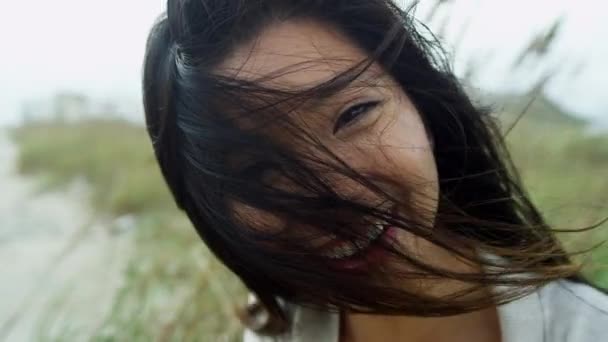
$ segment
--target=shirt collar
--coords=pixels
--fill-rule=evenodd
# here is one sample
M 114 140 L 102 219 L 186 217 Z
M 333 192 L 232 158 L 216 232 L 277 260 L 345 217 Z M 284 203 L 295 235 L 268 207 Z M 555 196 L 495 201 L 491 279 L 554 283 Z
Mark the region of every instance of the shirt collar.
M 497 311 L 501 332 L 502 342 L 533 342 L 544 341 L 544 329 L 543 308 L 540 299 L 540 289 L 511 302 L 497 306 Z M 312 341 L 335 342 L 339 341 L 340 317 L 339 313 L 333 312 L 324 312 L 304 307 L 297 306 L 294 313 L 293 342 Z M 499 257 L 482 252 L 481 255 L 495 261 L 501 261 Z M 501 291 L 509 288 L 505 286 L 495 286 L 492 291 Z M 488 271 L 493 266 L 485 266 Z
M 543 313 L 538 290 L 514 301 L 501 305 L 497 307 L 501 330 L 502 338 L 502 342 L 533 342 L 544 341 L 544 328 Z
M 498 317 L 500 324 L 502 342 L 533 342 L 544 341 L 544 333 L 543 310 L 539 296 L 541 296 L 538 290 L 514 301 L 501 305 L 497 306 Z M 317 341 L 338 342 L 340 334 L 340 315 L 337 313 L 329 313 L 303 307 L 296 307 L 294 311 L 292 337 L 293 341 Z
M 519 299 L 497 307 L 501 331 L 502 342 L 534 342 L 543 341 L 544 334 L 542 308 L 538 292 L 534 292 Z M 340 320 L 339 313 L 318 311 L 310 308 L 302 307 L 297 307 L 294 313 L 294 322 L 292 339 L 294 342 L 309 341 L 337 342 L 339 338 Z

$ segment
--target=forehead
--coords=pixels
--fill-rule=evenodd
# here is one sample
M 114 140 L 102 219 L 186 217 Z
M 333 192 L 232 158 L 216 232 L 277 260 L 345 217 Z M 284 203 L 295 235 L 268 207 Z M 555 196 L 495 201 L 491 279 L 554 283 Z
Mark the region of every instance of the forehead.
M 222 74 L 237 78 L 259 82 L 263 85 L 286 90 L 308 88 L 319 84 L 338 75 L 367 57 L 366 53 L 360 49 L 345 36 L 330 26 L 316 21 L 308 20 L 292 20 L 271 24 L 266 28 L 252 41 L 237 47 L 218 67 L 218 71 Z M 368 71 L 379 71 L 377 66 L 373 64 Z

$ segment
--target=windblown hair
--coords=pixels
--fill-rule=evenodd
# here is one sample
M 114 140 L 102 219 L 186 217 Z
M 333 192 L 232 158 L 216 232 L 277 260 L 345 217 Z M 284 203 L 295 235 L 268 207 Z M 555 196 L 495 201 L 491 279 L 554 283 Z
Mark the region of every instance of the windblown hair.
M 419 25 L 410 13 L 388 0 L 168 0 L 167 13 L 158 20 L 149 36 L 145 59 L 143 85 L 147 128 L 163 175 L 179 208 L 185 211 L 203 241 L 222 262 L 239 277 L 260 302 L 248 313 L 263 310 L 272 318 L 265 324 L 255 328 L 259 333 L 276 334 L 285 330 L 289 323 L 279 300 L 330 310 L 345 308 L 358 312 L 434 316 L 464 313 L 515 299 L 555 279 L 565 278 L 585 282 L 579 271 L 527 195 L 512 164 L 498 126 L 487 110 L 474 105 L 454 76 L 436 39 Z M 351 85 L 372 62 L 377 62 L 403 89 L 421 115 L 432 141 L 440 183 L 438 208 L 432 228 L 422 218 L 426 209 L 406 200 L 417 190 L 415 184 L 406 184 L 356 170 L 293 121 L 289 114 L 311 99 L 327 97 Z M 325 83 L 296 91 L 272 88 L 217 72 L 217 66 L 236 48 L 251 41 L 271 24 L 298 19 L 312 20 L 336 30 L 368 54 L 368 58 Z M 373 275 L 338 271 L 329 266 L 326 258 L 305 242 L 319 236 L 306 236 L 289 229 L 291 225 L 309 226 L 344 239 L 356 239 L 364 227 L 379 220 L 432 243 L 485 269 L 477 273 L 459 272 L 427 263 L 413 253 L 384 246 L 407 270 L 382 266 Z M 463 290 L 438 299 L 409 289 L 390 286 L 400 279 L 455 280 L 469 285 Z M 252 227 L 253 216 L 239 215 L 234 209 L 236 203 L 271 214 L 288 224 L 279 233 Z M 383 200 L 373 204 L 339 192 L 328 175 L 341 175 L 363 186 Z M 293 139 L 309 147 L 303 151 L 288 148 L 262 132 L 266 125 L 279 125 L 292 135 Z M 398 197 L 383 190 L 387 184 L 399 187 L 403 192 Z M 290 183 L 288 189 L 267 181 L 278 177 Z M 251 118 L 255 124 L 244 128 L 238 119 Z M 491 287 L 505 285 L 506 291 L 487 291 Z M 389 204 L 400 208 L 399 213 L 388 209 Z

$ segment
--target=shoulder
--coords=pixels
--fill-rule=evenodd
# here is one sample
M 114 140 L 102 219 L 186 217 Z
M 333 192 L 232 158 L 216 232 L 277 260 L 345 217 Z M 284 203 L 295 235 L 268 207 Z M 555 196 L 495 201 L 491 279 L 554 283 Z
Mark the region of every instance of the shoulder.
M 559 280 L 550 283 L 541 289 L 538 294 L 544 319 L 544 329 L 549 341 L 579 342 L 602 341 L 608 340 L 608 295 L 589 285 L 567 280 Z

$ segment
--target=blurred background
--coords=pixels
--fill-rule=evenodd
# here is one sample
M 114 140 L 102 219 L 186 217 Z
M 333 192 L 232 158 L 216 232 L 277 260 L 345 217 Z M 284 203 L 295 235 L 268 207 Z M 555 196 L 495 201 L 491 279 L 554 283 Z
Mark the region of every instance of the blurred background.
M 158 171 L 144 130 L 140 88 L 140 74 L 146 35 L 156 17 L 164 10 L 164 1 L 156 0 L 64 0 L 4 1 L 0 15 L 0 241 L 0 341 L 72 341 L 79 340 L 122 341 L 240 341 L 241 328 L 234 315 L 234 306 L 243 303 L 245 291 L 237 280 L 213 258 L 171 200 Z M 536 205 L 556 228 L 577 228 L 595 225 L 608 215 L 608 24 L 603 17 L 608 5 L 592 0 L 501 1 L 481 0 L 421 0 L 415 12 L 418 19 L 431 28 L 443 42 L 457 73 L 479 104 L 491 105 L 503 128 L 516 163 Z M 586 263 L 585 271 L 599 286 L 608 287 L 608 247 L 601 246 L 578 257 Z M 608 238 L 607 223 L 587 232 L 559 235 L 568 250 L 583 250 Z

